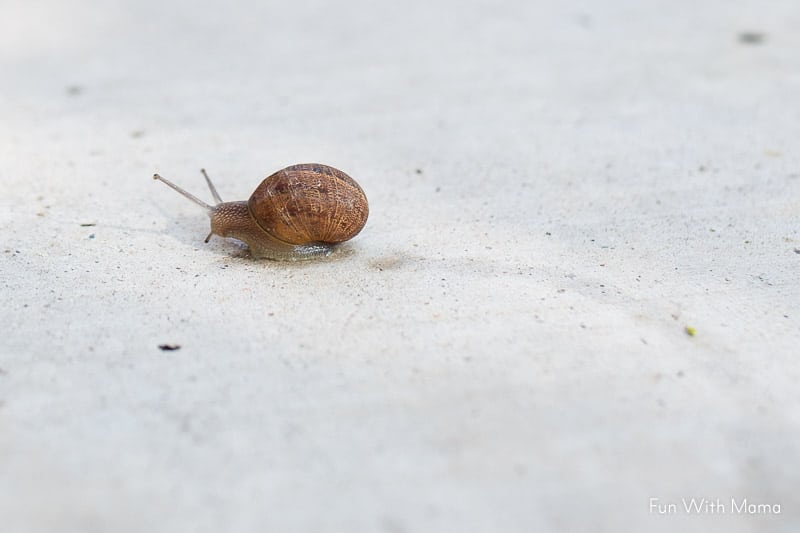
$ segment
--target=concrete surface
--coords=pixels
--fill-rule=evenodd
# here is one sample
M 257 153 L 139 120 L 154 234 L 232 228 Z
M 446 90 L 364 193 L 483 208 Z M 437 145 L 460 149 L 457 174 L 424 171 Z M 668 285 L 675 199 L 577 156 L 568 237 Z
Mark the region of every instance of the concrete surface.
M 0 346 L 0 515 L 4 532 L 406 532 L 659 531 L 792 532 L 800 530 L 800 288 L 800 6 L 796 1 L 382 2 L 119 2 L 5 1 L 0 19 L 0 149 L 3 331 Z M 198 170 L 206 166 L 225 199 L 245 199 L 262 177 L 288 164 L 313 161 L 335 165 L 358 179 L 371 200 L 371 218 L 362 234 L 332 259 L 306 264 L 251 262 L 235 244 L 218 239 L 202 244 L 209 225 L 202 211 L 149 177 L 156 171 L 210 200 Z M 684 512 L 683 498 L 720 499 L 725 512 Z M 771 516 L 735 513 L 729 499 L 773 506 Z M 180 344 L 180 351 L 159 351 L 162 343 Z

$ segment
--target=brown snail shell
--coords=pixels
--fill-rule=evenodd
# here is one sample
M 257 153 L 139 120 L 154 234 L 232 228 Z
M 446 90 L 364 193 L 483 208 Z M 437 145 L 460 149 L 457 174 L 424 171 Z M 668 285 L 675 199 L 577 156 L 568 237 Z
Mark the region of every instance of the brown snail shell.
M 368 202 L 362 189 L 353 179 L 340 170 L 322 164 L 300 164 L 287 167 L 265 178 L 255 190 L 248 201 L 250 211 L 260 227 L 277 239 L 290 244 L 300 245 L 312 243 L 339 243 L 349 240 L 359 233 L 364 226 L 368 217 Z
M 276 172 L 263 180 L 247 201 L 223 202 L 207 174 L 202 170 L 217 205 L 211 206 L 156 173 L 154 179 L 160 180 L 191 200 L 205 208 L 211 219 L 211 231 L 205 242 L 213 235 L 235 238 L 246 243 L 254 257 L 281 260 L 300 260 L 330 254 L 336 244 L 349 240 L 359 233 L 366 223 L 369 212 L 367 199 L 361 187 L 345 173 L 330 166 L 319 164 L 301 164 L 290 166 Z

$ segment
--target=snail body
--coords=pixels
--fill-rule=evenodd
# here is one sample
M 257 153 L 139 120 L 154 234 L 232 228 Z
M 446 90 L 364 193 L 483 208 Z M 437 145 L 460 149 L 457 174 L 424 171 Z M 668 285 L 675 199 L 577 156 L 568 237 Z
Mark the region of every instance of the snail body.
M 332 167 L 320 164 L 300 164 L 287 167 L 265 178 L 246 201 L 223 202 L 207 174 L 202 171 L 217 205 L 209 205 L 156 173 L 153 178 L 163 182 L 205 209 L 210 217 L 211 230 L 204 242 L 208 242 L 212 235 L 237 239 L 246 243 L 253 257 L 277 260 L 300 260 L 329 255 L 337 244 L 349 240 L 359 233 L 365 224 L 369 213 L 367 199 L 361 187 L 345 173 Z

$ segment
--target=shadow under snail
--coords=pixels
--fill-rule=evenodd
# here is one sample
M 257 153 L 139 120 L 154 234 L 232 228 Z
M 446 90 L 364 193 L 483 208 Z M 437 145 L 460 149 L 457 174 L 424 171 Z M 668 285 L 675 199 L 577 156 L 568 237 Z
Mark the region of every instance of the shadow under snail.
M 205 209 L 210 218 L 211 230 L 204 242 L 208 242 L 212 235 L 237 239 L 247 244 L 253 258 L 296 261 L 329 255 L 337 244 L 351 239 L 361 231 L 368 218 L 368 203 L 362 188 L 344 172 L 323 164 L 300 164 L 287 167 L 265 178 L 246 201 L 223 202 L 205 170 L 201 170 L 216 203 L 213 207 L 156 173 L 153 178 L 161 181 Z

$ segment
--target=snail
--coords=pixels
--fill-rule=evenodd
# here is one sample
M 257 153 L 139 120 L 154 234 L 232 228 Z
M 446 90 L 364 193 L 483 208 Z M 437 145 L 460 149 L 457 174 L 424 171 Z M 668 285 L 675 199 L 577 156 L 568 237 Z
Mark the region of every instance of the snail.
M 201 170 L 216 203 L 213 207 L 156 173 L 153 178 L 161 181 L 205 209 L 210 218 L 211 230 L 204 242 L 209 242 L 212 235 L 237 239 L 247 244 L 253 258 L 296 261 L 329 255 L 337 244 L 351 239 L 361 231 L 368 219 L 368 203 L 362 188 L 344 172 L 323 164 L 299 164 L 287 167 L 270 175 L 261 182 L 247 201 L 223 202 L 205 170 Z

